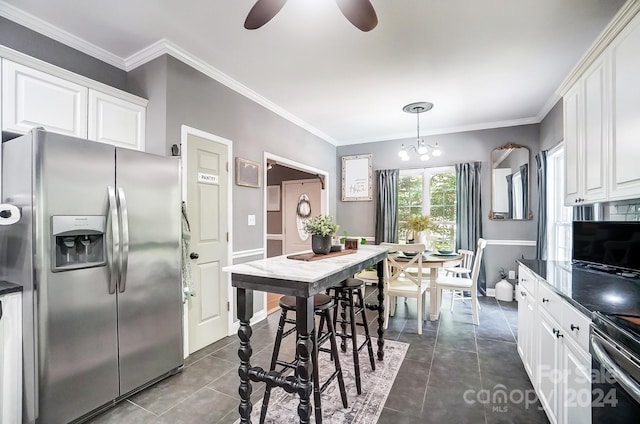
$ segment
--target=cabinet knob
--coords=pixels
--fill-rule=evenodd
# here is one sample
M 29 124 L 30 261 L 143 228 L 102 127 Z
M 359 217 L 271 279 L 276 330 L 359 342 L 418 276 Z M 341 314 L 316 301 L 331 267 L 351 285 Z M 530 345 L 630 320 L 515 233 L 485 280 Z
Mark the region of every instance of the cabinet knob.
M 544 303 L 548 303 L 549 301 L 549 299 L 545 298 L 543 298 L 542 301 Z
M 195 252 L 191 252 L 193 253 L 190 253 L 190 258 L 195 260 L 199 258 L 199 254 Z
M 562 335 L 564 334 L 561 334 L 559 330 L 558 330 L 556 334 L 556 336 L 558 339 L 565 336 Z
M 558 330 L 554 328 L 553 327 L 552 331 L 556 336 L 557 334 L 558 332 L 559 334 L 559 330 Z
M 522 297 L 526 297 L 526 293 L 523 291 L 521 291 L 521 293 Z
M 571 330 L 574 331 L 579 331 L 579 326 L 578 326 L 571 324 L 570 327 Z

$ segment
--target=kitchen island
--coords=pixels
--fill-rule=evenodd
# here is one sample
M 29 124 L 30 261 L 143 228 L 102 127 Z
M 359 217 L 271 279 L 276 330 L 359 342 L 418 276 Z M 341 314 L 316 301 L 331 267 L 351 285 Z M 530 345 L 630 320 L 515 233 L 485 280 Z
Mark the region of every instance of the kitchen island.
M 240 362 L 238 373 L 240 377 L 239 395 L 241 399 L 239 407 L 241 423 L 249 423 L 252 406 L 250 398 L 252 390 L 250 381 L 263 382 L 284 388 L 288 392 L 296 392 L 300 397 L 298 412 L 301 423 L 308 423 L 311 415 L 310 396 L 312 392 L 311 375 L 311 356 L 313 349 L 311 335 L 314 328 L 314 319 L 313 296 L 339 284 L 343 280 L 368 267 L 376 265 L 378 276 L 378 305 L 366 305 L 370 309 L 378 311 L 378 350 L 377 355 L 380 362 L 384 357 L 384 310 L 383 306 L 384 294 L 383 273 L 384 261 L 387 255 L 387 247 L 364 245 L 352 253 L 311 261 L 289 259 L 284 255 L 225 267 L 223 271 L 231 273 L 232 286 L 237 287 L 237 315 L 240 322 L 238 333 L 240 344 L 238 351 Z M 299 359 L 297 378 L 285 377 L 266 371 L 259 367 L 252 367 L 250 362 L 252 351 L 250 340 L 252 332 L 250 321 L 253 315 L 253 290 L 296 296 L 296 327 L 298 335 L 297 352 Z

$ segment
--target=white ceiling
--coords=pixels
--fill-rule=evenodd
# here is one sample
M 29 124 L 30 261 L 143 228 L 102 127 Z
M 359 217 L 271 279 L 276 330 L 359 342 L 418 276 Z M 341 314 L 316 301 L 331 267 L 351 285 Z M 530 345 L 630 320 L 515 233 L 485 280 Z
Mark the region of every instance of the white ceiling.
M 244 20 L 255 0 L 5 0 L 0 2 L 0 14 L 125 69 L 139 64 L 139 58 L 163 41 L 256 93 L 275 109 L 337 145 L 415 137 L 416 116 L 402 111 L 403 105 L 418 101 L 431 101 L 435 107 L 421 116 L 421 135 L 538 122 L 557 99 L 556 90 L 625 1 L 618 0 L 372 0 L 378 16 L 379 25 L 369 33 L 360 32 L 344 18 L 333 0 L 290 0 L 274 19 L 258 30 L 248 31 L 243 28 Z

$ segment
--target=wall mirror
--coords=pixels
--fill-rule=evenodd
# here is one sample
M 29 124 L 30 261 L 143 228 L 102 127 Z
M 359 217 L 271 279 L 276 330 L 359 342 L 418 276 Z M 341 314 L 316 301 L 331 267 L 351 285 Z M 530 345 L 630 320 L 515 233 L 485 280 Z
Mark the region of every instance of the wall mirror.
M 530 176 L 529 149 L 525 146 L 509 143 L 493 150 L 490 158 L 492 177 L 492 190 L 490 220 L 528 220 L 532 218 L 530 207 Z

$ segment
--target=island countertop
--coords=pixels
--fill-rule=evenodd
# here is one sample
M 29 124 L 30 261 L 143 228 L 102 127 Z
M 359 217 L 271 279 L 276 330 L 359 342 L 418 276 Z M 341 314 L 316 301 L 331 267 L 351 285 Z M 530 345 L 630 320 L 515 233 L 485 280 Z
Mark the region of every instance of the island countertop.
M 268 291 L 287 295 L 302 296 L 306 297 L 322 291 L 351 276 L 364 268 L 375 265 L 385 258 L 389 249 L 385 247 L 374 245 L 361 245 L 354 253 L 312 261 L 288 259 L 286 255 L 263 259 L 224 267 L 223 271 L 232 273 L 232 286 L 249 289 L 264 290 L 268 287 Z
M 0 280 L 0 295 L 3 295 L 16 292 L 21 292 L 23 289 L 21 285 L 9 282 L 2 280 Z

